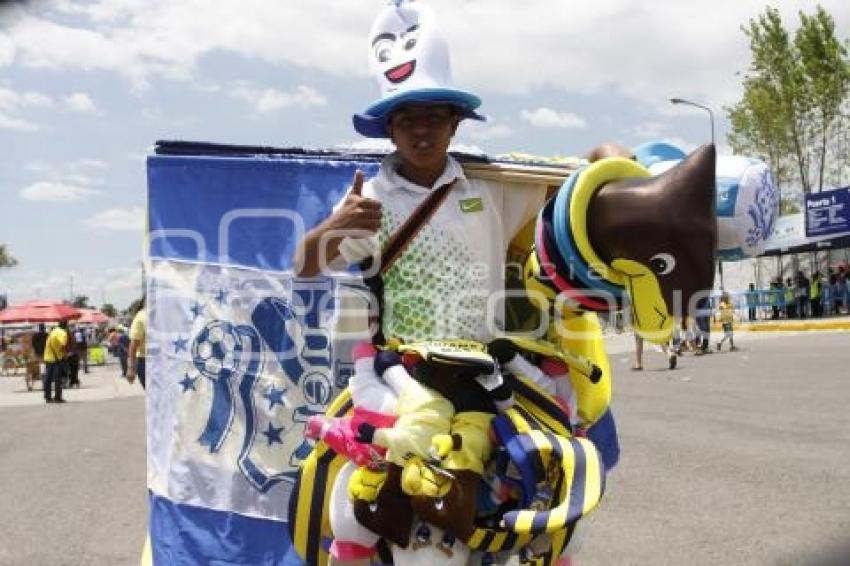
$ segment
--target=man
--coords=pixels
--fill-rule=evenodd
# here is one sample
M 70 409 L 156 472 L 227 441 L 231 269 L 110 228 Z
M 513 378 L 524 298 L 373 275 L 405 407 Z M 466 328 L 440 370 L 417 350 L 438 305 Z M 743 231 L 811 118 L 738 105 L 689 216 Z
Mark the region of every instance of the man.
M 127 377 L 128 369 L 128 360 L 130 344 L 130 340 L 123 327 L 116 332 L 116 342 L 115 351 L 120 363 L 122 377 Z
M 350 190 L 328 218 L 305 235 L 296 250 L 295 274 L 305 277 L 372 259 L 421 203 L 435 194 L 445 196 L 382 278 L 380 330 L 383 336 L 408 342 L 443 339 L 469 339 L 487 343 L 498 333 L 504 312 L 498 300 L 504 292 L 504 263 L 509 241 L 542 205 L 546 190 L 466 178 L 462 166 L 447 151 L 462 119 L 483 119 L 474 110 L 481 104 L 477 96 L 447 87 L 448 66 L 446 46 L 423 55 L 428 45 L 440 42 L 428 25 L 430 19 L 417 20 L 419 12 L 427 9 L 422 2 L 386 8 L 388 18 L 377 22 L 369 36 L 377 59 L 372 62 L 385 96 L 353 119 L 355 130 L 367 137 L 391 139 L 396 151 L 384 159 L 376 176 L 366 182 L 361 171 L 356 172 Z M 368 563 L 372 540 L 349 540 L 331 547 L 332 564 Z M 393 60 L 393 53 L 416 64 Z M 399 29 L 393 29 L 395 15 L 399 15 Z M 386 44 L 399 41 L 395 48 Z
M 75 350 L 78 356 L 78 362 L 82 365 L 84 373 L 89 374 L 88 363 L 88 330 L 78 326 L 75 330 L 74 334 L 75 342 Z M 77 386 L 79 386 L 79 382 L 77 382 Z
M 127 371 L 127 381 L 132 384 L 137 376 L 144 389 L 146 385 L 145 381 L 146 327 L 145 298 L 143 296 L 139 304 L 139 309 L 133 319 L 129 333 L 130 343 L 128 355 L 129 359 L 129 367 Z
M 46 366 L 46 373 L 44 383 L 44 395 L 46 403 L 64 403 L 65 401 L 62 396 L 62 382 L 68 341 L 67 324 L 65 321 L 60 321 L 58 325 L 48 335 L 46 342 L 44 353 L 44 359 Z M 51 392 L 55 386 L 55 393 L 52 397 Z
M 69 388 L 74 387 L 79 387 L 80 383 L 79 378 L 80 360 L 78 340 L 79 332 L 77 328 L 72 327 L 68 329 L 68 342 L 66 346 L 66 357 L 64 365 L 65 375 L 65 386 Z
M 39 324 L 38 331 L 33 334 L 32 339 L 32 345 L 33 359 L 28 367 L 27 386 L 29 390 L 32 390 L 33 384 L 41 378 L 41 364 L 44 360 L 44 354 L 48 336 L 44 324 Z

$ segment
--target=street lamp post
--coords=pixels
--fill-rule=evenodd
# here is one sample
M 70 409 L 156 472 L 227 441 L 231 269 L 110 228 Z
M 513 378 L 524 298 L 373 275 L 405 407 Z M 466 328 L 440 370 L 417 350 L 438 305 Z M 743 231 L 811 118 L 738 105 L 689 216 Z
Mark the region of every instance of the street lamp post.
M 711 134 L 711 143 L 714 144 L 715 142 L 715 136 L 714 115 L 713 111 L 710 107 L 684 99 L 680 98 L 672 98 L 668 100 L 674 104 L 682 104 L 691 106 L 699 108 L 704 110 L 708 112 L 710 118 Z
M 676 97 L 668 99 L 673 104 L 682 104 L 695 107 L 704 110 L 709 113 L 711 132 L 711 142 L 714 146 L 715 140 L 715 134 L 714 115 L 713 111 L 710 107 L 695 102 L 680 98 Z M 718 270 L 721 289 L 724 289 L 723 265 L 722 261 L 718 259 Z

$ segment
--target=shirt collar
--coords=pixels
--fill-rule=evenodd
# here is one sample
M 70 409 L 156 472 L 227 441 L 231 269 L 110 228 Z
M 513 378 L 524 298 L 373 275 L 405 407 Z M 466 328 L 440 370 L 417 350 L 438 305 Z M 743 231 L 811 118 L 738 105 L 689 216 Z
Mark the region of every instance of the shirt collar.
M 395 151 L 383 160 L 381 169 L 384 182 L 389 190 L 403 189 L 417 193 L 428 193 L 434 188 L 440 187 L 457 179 L 465 180 L 466 178 L 462 167 L 458 161 L 450 155 L 448 157 L 446 167 L 443 172 L 432 187 L 424 187 L 408 180 L 401 176 L 396 170 L 401 159 Z

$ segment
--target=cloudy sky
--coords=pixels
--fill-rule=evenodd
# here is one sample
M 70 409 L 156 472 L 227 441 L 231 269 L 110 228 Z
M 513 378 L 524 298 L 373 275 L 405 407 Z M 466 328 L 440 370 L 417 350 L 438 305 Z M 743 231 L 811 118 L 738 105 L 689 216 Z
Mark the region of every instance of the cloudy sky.
M 88 295 L 96 306 L 108 301 L 122 308 L 138 294 L 146 184 L 144 160 L 156 139 L 175 139 L 317 148 L 352 145 L 361 141 L 351 127 L 350 116 L 377 97 L 377 86 L 367 73 L 367 31 L 385 0 L 58 0 L 1 4 L 0 27 L 0 239 L 20 261 L 20 266 L 0 271 L 0 288 L 13 302 L 34 297 L 67 298 L 71 292 Z M 489 123 L 463 126 L 456 142 L 494 154 L 517 151 L 546 155 L 580 155 L 602 140 L 618 140 L 628 145 L 664 138 L 689 148 L 709 139 L 709 120 L 704 111 L 669 104 L 672 95 L 697 101 L 716 109 L 719 140 L 728 132 L 721 108 L 738 100 L 740 75 L 749 64 L 748 44 L 739 27 L 764 9 L 765 3 L 751 0 L 605 0 L 421 0 L 433 4 L 450 46 L 455 83 L 482 96 Z M 820 3 L 835 17 L 840 37 L 850 36 L 850 2 L 825 0 Z M 815 2 L 775 0 L 788 26 L 796 27 L 798 9 L 812 13 Z

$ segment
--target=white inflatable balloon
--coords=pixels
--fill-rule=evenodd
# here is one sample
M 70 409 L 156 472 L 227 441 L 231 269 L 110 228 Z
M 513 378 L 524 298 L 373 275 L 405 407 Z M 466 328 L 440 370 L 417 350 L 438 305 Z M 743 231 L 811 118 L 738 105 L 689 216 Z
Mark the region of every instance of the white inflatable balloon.
M 779 213 L 779 191 L 767 164 L 757 159 L 737 156 L 718 156 L 716 168 L 716 208 L 718 227 L 718 257 L 722 260 L 732 261 L 760 255 L 764 250 L 766 241 L 773 232 Z M 668 160 L 649 163 L 648 168 L 653 175 L 659 175 L 677 164 L 680 160 Z
M 760 255 L 764 250 L 766 241 L 773 232 L 779 213 L 779 191 L 767 164 L 757 159 L 734 156 L 719 156 L 717 160 L 716 181 L 717 187 L 718 247 L 719 258 L 725 260 L 736 260 Z

